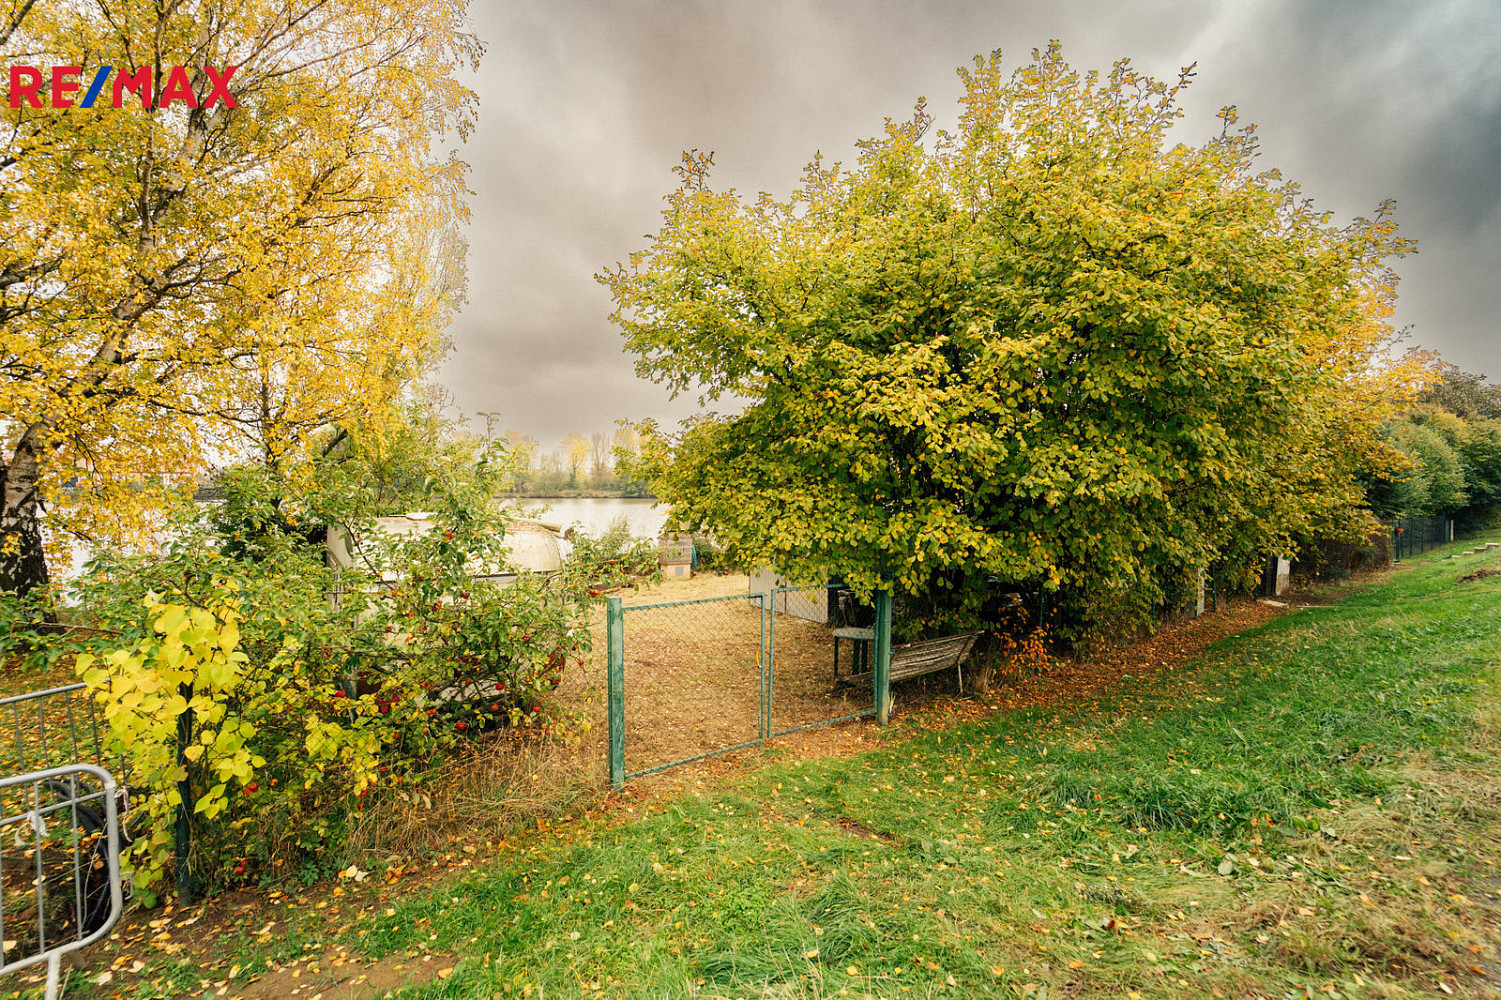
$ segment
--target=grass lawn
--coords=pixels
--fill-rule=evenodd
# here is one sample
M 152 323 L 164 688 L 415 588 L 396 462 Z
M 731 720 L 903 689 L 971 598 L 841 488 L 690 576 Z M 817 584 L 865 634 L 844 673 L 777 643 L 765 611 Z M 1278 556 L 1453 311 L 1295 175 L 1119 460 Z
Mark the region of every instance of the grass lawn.
M 230 933 L 214 947 L 212 967 L 157 954 L 142 972 L 93 985 L 103 966 L 75 973 L 69 997 L 172 995 L 315 997 L 321 990 L 286 971 L 358 957 L 371 964 L 369 980 L 322 996 L 489 997 L 1163 997 L 1501 995 L 1501 576 L 1456 582 L 1496 554 L 1449 562 L 1434 553 L 1330 606 L 1306 608 L 1218 644 L 1199 660 L 1131 678 L 1097 698 L 1046 711 L 1015 711 L 943 731 L 912 730 L 911 738 L 859 757 L 775 763 L 718 792 L 684 795 L 629 814 L 621 807 L 512 839 L 493 857 L 388 907 L 346 911 L 332 928 L 314 903 L 287 914 L 284 934 Z

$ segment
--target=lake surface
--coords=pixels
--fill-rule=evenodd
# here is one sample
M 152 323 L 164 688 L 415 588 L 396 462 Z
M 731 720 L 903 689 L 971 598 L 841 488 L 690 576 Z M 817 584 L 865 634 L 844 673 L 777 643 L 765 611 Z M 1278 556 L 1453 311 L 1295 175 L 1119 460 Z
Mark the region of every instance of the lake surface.
M 665 506 L 656 506 L 657 501 L 646 499 L 599 498 L 578 498 L 547 500 L 522 500 L 523 507 L 530 514 L 546 522 L 578 527 L 594 537 L 604 533 L 617 518 L 625 518 L 633 536 L 659 537 L 667 516 Z

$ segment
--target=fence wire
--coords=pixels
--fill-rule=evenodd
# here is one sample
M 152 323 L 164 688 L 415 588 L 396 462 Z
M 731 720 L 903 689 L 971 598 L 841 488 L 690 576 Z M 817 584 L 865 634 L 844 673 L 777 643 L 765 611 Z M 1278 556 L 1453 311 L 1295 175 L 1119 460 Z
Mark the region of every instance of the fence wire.
M 764 596 L 752 594 L 624 609 L 624 670 L 625 770 L 632 776 L 754 743 L 766 735 L 762 716 L 765 633 Z
M 868 671 L 874 640 L 838 639 L 847 675 L 858 657 L 868 670 L 857 683 L 835 684 L 836 622 L 824 621 L 824 591 L 780 588 L 772 591 L 651 605 L 623 606 L 614 603 L 609 613 L 611 716 L 610 773 L 615 782 L 755 744 L 802 728 L 859 717 L 874 712 L 873 682 Z
M 813 616 L 827 612 L 827 589 L 805 590 L 779 589 L 771 593 L 769 708 L 769 735 L 774 736 L 817 725 L 859 717 L 874 711 L 873 687 L 868 674 L 874 640 L 836 639 L 835 629 L 842 624 L 836 612 L 834 621 L 822 621 Z M 866 664 L 864 681 L 851 683 L 844 680 L 855 671 L 856 664 Z M 836 681 L 834 672 L 836 640 L 841 677 Z

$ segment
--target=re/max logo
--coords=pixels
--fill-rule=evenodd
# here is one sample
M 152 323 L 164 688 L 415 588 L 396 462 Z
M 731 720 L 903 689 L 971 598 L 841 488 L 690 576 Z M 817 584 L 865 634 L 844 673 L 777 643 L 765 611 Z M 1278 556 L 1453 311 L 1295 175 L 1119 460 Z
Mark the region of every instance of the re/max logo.
M 13 65 L 9 67 L 9 107 L 14 110 L 23 107 L 64 109 L 73 107 L 92 108 L 101 96 L 112 75 L 110 107 L 122 108 L 128 92 L 134 96 L 143 108 L 165 108 L 176 102 L 190 108 L 208 108 L 218 104 L 233 109 L 239 106 L 227 87 L 238 66 L 229 66 L 220 71 L 206 64 L 202 72 L 210 84 L 210 90 L 201 102 L 192 87 L 189 69 L 180 65 L 171 67 L 159 93 L 154 89 L 155 75 L 152 67 L 143 67 L 132 73 L 114 73 L 114 67 L 106 65 L 98 68 L 81 99 L 75 101 L 71 95 L 82 90 L 81 66 L 54 66 L 47 72 L 37 66 Z

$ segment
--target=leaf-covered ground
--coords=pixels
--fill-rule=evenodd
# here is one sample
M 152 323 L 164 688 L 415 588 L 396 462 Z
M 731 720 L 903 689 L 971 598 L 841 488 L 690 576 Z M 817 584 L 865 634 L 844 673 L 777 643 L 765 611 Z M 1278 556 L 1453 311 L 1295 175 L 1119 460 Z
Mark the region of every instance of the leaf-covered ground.
M 94 966 L 74 974 L 70 997 L 119 995 L 497 997 L 1167 997 L 1487 995 L 1501 991 L 1501 708 L 1501 576 L 1458 582 L 1480 562 L 1444 562 L 1434 554 L 1332 605 L 1303 608 L 1154 671 L 1122 669 L 1115 684 L 1060 703 L 1032 703 L 853 756 L 775 763 L 716 790 L 690 791 L 588 815 L 450 860 L 457 869 L 384 906 L 358 894 L 292 897 L 219 926 L 211 963 L 138 948 L 144 968 Z M 193 936 L 181 913 L 160 918 L 167 942 Z M 359 975 L 329 988 L 328 970 L 360 965 Z

